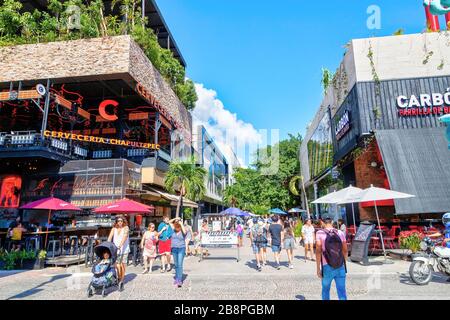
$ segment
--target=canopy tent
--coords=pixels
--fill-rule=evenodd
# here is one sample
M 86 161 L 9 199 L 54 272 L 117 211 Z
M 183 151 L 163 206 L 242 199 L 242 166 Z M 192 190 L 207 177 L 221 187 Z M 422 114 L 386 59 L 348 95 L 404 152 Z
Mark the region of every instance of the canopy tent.
M 38 210 L 48 210 L 48 225 L 50 224 L 51 216 L 52 211 L 82 211 L 81 209 L 67 202 L 57 198 L 53 197 L 49 197 L 29 203 L 19 208 L 21 209 Z M 46 235 L 44 244 L 44 248 L 47 248 L 48 234 L 47 232 Z
M 124 198 L 124 199 L 107 204 L 98 208 L 94 209 L 94 212 L 98 214 L 143 214 L 148 213 L 154 210 L 154 206 L 149 206 L 132 200 Z
M 288 213 L 304 213 L 308 211 L 306 210 L 305 210 L 298 208 L 293 208 L 289 210 Z
M 415 197 L 416 196 L 404 193 L 382 188 L 378 188 L 371 185 L 371 187 L 364 190 L 357 194 L 347 197 L 349 198 L 338 203 L 340 204 L 353 203 L 370 202 L 374 202 L 376 216 L 379 230 L 380 230 L 380 235 L 383 253 L 386 260 L 386 253 L 383 236 L 381 230 L 381 226 L 378 211 L 377 205 L 377 201 L 397 199 L 406 199 Z
M 250 214 L 239 209 L 240 208 L 231 207 L 221 212 L 220 214 L 224 215 L 235 216 L 250 216 Z
M 346 201 L 357 195 L 364 190 L 358 188 L 351 185 L 349 187 L 330 193 L 325 196 L 318 199 L 312 202 L 314 204 L 339 204 L 343 201 Z M 352 204 L 352 209 L 353 223 L 355 228 L 355 232 L 357 230 L 356 223 L 355 213 L 354 208 L 354 203 L 350 203 Z
M 278 208 L 274 208 L 276 209 L 271 209 L 269 212 L 273 214 L 281 215 L 285 215 L 289 214 L 285 212 Z
M 171 206 L 176 206 L 178 205 L 179 197 L 180 196 L 176 195 L 162 191 L 156 188 L 150 187 L 147 188 L 149 189 L 144 191 L 146 192 L 141 195 L 141 198 L 146 199 L 150 201 L 159 201 L 164 200 L 169 201 Z M 186 198 L 187 197 L 183 197 L 183 207 L 187 207 L 191 208 L 196 209 L 198 208 L 198 204 L 195 202 Z

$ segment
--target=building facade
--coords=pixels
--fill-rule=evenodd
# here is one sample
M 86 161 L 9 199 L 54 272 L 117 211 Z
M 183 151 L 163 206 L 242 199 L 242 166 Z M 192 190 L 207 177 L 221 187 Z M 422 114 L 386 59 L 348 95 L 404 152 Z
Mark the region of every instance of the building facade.
M 416 195 L 413 199 L 380 202 L 380 211 L 386 218 L 396 216 L 402 218 L 414 216 L 425 217 L 450 211 L 450 198 L 445 194 L 450 186 L 450 152 L 447 147 L 444 125 L 439 121 L 440 117 L 450 112 L 450 44 L 448 32 L 441 32 L 352 40 L 320 107 L 309 127 L 300 153 L 302 172 L 309 190 L 310 199 L 315 199 L 327 193 L 333 184 L 344 186 L 353 185 L 364 189 L 372 185 Z M 363 203 L 358 207 L 360 220 L 374 220 L 374 203 Z M 319 205 L 314 209 L 319 212 L 323 211 Z M 321 182 L 326 181 L 325 187 L 321 188 Z
M 177 202 L 177 196 L 168 194 L 164 189 L 164 175 L 171 161 L 190 152 L 192 142 L 192 117 L 170 86 L 153 65 L 130 35 L 112 37 L 0 47 L 0 158 L 3 164 L 0 169 L 1 200 L 0 207 L 0 228 L 6 226 L 19 212 L 18 208 L 28 202 L 53 195 L 73 203 L 89 212 L 93 208 L 124 197 L 154 205 L 155 209 L 150 218 L 156 220 L 172 215 Z M 149 26 L 154 29 L 161 46 L 172 50 L 184 67 L 184 61 L 154 1 L 144 1 L 144 11 L 149 18 Z M 33 10 L 41 1 L 24 1 L 26 10 Z M 185 206 L 198 207 L 195 203 L 186 200 Z

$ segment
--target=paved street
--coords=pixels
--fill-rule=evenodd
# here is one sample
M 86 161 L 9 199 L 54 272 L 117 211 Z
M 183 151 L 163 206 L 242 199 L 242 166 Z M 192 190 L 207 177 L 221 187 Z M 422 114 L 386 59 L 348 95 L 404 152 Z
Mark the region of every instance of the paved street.
M 256 271 L 251 251 L 247 244 L 241 251 L 241 260 L 238 264 L 234 258 L 236 254 L 236 249 L 211 249 L 211 257 L 201 262 L 197 258 L 191 257 L 186 259 L 185 270 L 187 277 L 183 289 L 175 288 L 172 284 L 172 275 L 159 273 L 159 260 L 152 274 L 142 275 L 140 267 L 128 267 L 124 293 L 120 293 L 116 290 L 112 290 L 105 299 L 175 299 L 179 300 L 200 299 L 293 299 L 301 300 L 320 299 L 321 288 L 320 282 L 315 275 L 315 263 L 303 260 L 303 248 L 296 249 L 295 269 L 289 270 L 286 263 L 280 271 L 269 264 L 260 273 Z M 446 283 L 446 278 L 436 275 L 430 285 L 421 287 L 411 283 L 407 271 L 409 266 L 408 262 L 395 260 L 393 264 L 382 264 L 383 258 L 371 259 L 371 266 L 363 266 L 352 263 L 348 263 L 348 299 L 420 299 L 435 300 L 450 299 L 450 283 Z M 86 299 L 86 289 L 91 277 L 90 270 L 83 267 L 73 267 L 68 269 L 60 268 L 48 268 L 39 271 L 11 272 L 0 272 L 0 299 Z M 336 299 L 335 291 L 333 286 L 331 298 Z M 90 299 L 103 299 L 99 294 Z M 269 249 L 269 257 L 273 258 Z M 287 259 L 284 253 L 282 259 Z

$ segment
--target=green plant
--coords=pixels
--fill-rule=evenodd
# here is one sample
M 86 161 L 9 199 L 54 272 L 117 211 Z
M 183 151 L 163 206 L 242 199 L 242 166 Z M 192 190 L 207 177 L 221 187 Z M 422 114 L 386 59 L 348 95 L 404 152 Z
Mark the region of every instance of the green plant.
M 411 250 L 412 253 L 415 253 L 420 250 L 420 244 L 424 237 L 424 235 L 416 231 L 405 231 L 400 233 L 399 237 L 400 245 L 402 249 L 407 249 Z
M 49 0 L 46 11 L 35 10 L 31 12 L 24 12 L 22 3 L 17 0 L 3 0 L 0 5 L 0 46 L 9 46 L 14 45 L 91 38 L 129 34 L 142 49 L 146 55 L 165 80 L 169 83 L 171 87 L 188 110 L 194 109 L 197 98 L 195 87 L 192 81 L 186 78 L 184 66 L 173 56 L 172 51 L 163 48 L 159 45 L 157 36 L 152 29 L 147 27 L 147 17 L 143 18 L 141 12 L 141 0 L 116 0 L 111 3 L 112 8 L 120 5 L 120 17 L 111 14 L 105 15 L 104 1 L 100 0 L 85 1 L 79 0 Z M 68 23 L 73 15 L 74 5 L 80 10 L 79 26 L 73 26 Z
M 176 161 L 171 162 L 164 181 L 166 188 L 169 192 L 175 192 L 175 189 L 178 189 L 180 193 L 179 201 L 177 206 L 176 217 L 180 217 L 181 202 L 183 197 L 185 196 L 194 201 L 198 201 L 202 199 L 206 193 L 205 180 L 207 172 L 204 168 L 196 165 L 194 157 L 189 160 L 191 161 L 182 162 Z
M 444 59 L 442 59 L 440 65 L 436 68 L 439 70 L 443 70 L 445 65 L 445 63 Z
M 191 208 L 184 208 L 183 211 L 184 220 L 188 220 L 192 219 L 193 213 L 193 209 Z
M 303 222 L 300 220 L 299 219 L 295 227 L 294 232 L 295 237 L 298 238 L 302 236 L 302 234 L 301 230 L 302 232 Z
M 328 88 L 332 82 L 333 77 L 334 77 L 333 73 L 328 69 L 324 68 L 322 68 L 322 77 L 321 82 L 323 89 L 324 96 L 326 93 Z
M 427 52 L 422 63 L 425 65 L 428 64 L 428 63 L 430 59 L 434 54 L 434 52 L 432 51 L 428 51 L 430 52 Z
M 405 31 L 404 33 L 404 29 L 401 28 L 397 30 L 393 33 L 394 36 L 403 35 L 404 35 Z

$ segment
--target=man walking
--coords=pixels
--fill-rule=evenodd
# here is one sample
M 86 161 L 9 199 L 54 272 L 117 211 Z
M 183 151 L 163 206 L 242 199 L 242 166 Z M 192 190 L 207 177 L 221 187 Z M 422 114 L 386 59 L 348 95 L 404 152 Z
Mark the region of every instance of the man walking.
M 324 222 L 324 229 L 320 230 L 316 233 L 316 256 L 317 274 L 320 279 L 322 279 L 322 300 L 330 300 L 330 292 L 332 281 L 335 280 L 339 300 L 347 300 L 346 287 L 346 271 L 347 245 L 345 237 L 342 231 L 333 228 L 332 220 L 328 218 Z
M 173 230 L 169 224 L 169 218 L 165 217 L 163 221 L 159 224 L 158 229 L 158 234 L 159 240 L 158 249 L 161 261 L 161 273 L 164 273 L 166 270 L 166 263 L 167 265 L 167 272 L 170 272 L 171 268 L 171 238 Z
M 263 253 L 263 249 L 267 244 L 267 231 L 265 227 L 264 228 L 264 223 L 262 219 L 254 218 L 254 224 L 251 230 L 250 234 L 250 238 L 252 245 L 253 252 L 255 256 L 257 264 L 257 270 L 262 272 L 262 265 L 265 263 Z
M 271 246 L 274 256 L 277 270 L 281 269 L 280 263 L 281 241 L 282 226 L 279 222 L 280 220 L 278 216 L 274 215 L 272 218 L 273 223 L 269 225 L 269 232 L 271 236 Z

